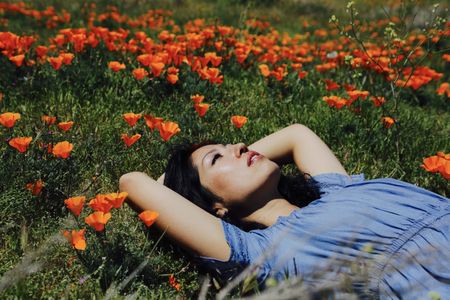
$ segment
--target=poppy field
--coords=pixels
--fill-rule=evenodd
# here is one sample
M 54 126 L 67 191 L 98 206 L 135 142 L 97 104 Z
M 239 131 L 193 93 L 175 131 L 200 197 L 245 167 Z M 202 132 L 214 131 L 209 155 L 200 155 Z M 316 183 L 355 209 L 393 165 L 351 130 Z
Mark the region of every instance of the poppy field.
M 156 179 L 163 173 L 172 148 L 181 142 L 211 140 L 223 143 L 251 143 L 288 125 L 300 123 L 312 129 L 330 146 L 349 174 L 365 173 L 366 178 L 392 177 L 415 184 L 450 198 L 450 23 L 447 5 L 412 1 L 385 1 L 383 8 L 374 1 L 341 3 L 337 1 L 207 1 L 70 1 L 0 2 L 0 294 L 2 298 L 88 298 L 99 297 L 188 298 L 215 295 L 224 284 L 212 278 L 209 289 L 201 292 L 204 274 L 152 225 L 159 215 L 157 211 L 134 212 L 126 203 L 127 193 L 117 190 L 120 175 L 133 171 L 145 172 Z M 244 280 L 232 294 L 240 297 L 253 288 L 252 284 Z M 284 172 L 296 172 L 292 166 L 285 166 Z

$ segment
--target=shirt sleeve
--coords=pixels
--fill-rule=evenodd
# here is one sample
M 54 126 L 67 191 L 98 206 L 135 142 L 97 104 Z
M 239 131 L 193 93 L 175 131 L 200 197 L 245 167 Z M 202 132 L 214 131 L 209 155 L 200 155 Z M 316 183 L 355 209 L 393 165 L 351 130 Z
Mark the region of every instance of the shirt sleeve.
M 245 267 L 253 262 L 262 252 L 264 248 L 262 244 L 263 238 L 259 235 L 251 231 L 247 232 L 234 225 L 221 220 L 225 236 L 226 241 L 230 247 L 231 252 L 229 260 L 225 261 L 205 256 L 195 256 L 194 259 L 200 266 L 216 273 L 220 278 L 226 281 L 230 279 L 242 271 Z
M 348 176 L 343 174 L 337 173 L 324 173 L 312 177 L 319 185 L 321 196 L 328 194 L 341 189 L 353 183 L 362 182 L 366 179 L 363 173 Z

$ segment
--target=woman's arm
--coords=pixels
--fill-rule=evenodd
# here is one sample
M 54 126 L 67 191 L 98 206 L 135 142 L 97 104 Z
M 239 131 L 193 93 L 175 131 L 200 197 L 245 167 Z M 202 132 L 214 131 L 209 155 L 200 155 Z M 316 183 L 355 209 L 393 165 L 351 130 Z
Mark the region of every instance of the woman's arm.
M 281 165 L 295 162 L 299 170 L 312 176 L 324 173 L 339 173 L 348 175 L 339 161 L 329 148 L 315 133 L 305 126 L 300 124 L 293 124 L 263 138 L 248 146 L 248 148 L 258 152 Z
M 141 172 L 132 172 L 121 176 L 119 184 L 121 191 L 128 192 L 128 200 L 132 201 L 133 206 L 140 210 L 151 210 L 156 211 L 160 214 L 155 223 L 161 230 L 166 230 L 166 234 L 177 243 L 190 252 L 198 255 L 210 257 L 222 260 L 228 260 L 230 255 L 230 248 L 226 241 L 220 219 L 208 213 L 192 203 L 180 195 Z

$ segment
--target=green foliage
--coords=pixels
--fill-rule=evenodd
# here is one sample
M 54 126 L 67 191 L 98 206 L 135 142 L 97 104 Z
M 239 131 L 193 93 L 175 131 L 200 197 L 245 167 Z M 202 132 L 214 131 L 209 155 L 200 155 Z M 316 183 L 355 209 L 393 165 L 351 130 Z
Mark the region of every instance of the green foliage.
M 156 178 L 163 172 L 172 146 L 183 140 L 198 141 L 212 139 L 228 143 L 244 142 L 249 144 L 292 123 L 305 124 L 317 133 L 336 154 L 349 173 L 365 173 L 367 178 L 392 177 L 413 183 L 449 197 L 448 181 L 436 174 L 431 174 L 420 168 L 423 158 L 439 151 L 448 152 L 449 121 L 448 100 L 435 94 L 436 86 L 427 86 L 417 91 L 395 90 L 395 102 L 386 107 L 374 107 L 367 101 L 357 101 L 359 113 L 331 108 L 320 99 L 328 93 L 323 82 L 324 75 L 307 66 L 308 78 L 300 79 L 293 71 L 282 81 L 261 76 L 256 64 L 240 65 L 233 57 L 221 70 L 226 78 L 220 87 L 201 80 L 185 66 L 180 69 L 180 79 L 177 85 L 171 85 L 163 78 L 136 80 L 128 74 L 115 73 L 105 67 L 110 60 L 127 61 L 127 72 L 138 66 L 128 54 L 110 52 L 101 44 L 76 56 L 71 66 L 63 66 L 57 73 L 49 64 L 33 67 L 16 68 L 4 55 L 0 56 L 0 92 L 5 95 L 0 104 L 0 112 L 13 111 L 21 113 L 22 118 L 12 130 L 0 127 L 0 234 L 0 275 L 21 274 L 11 278 L 1 297 L 8 298 L 100 298 L 110 293 L 114 297 L 132 296 L 161 299 L 196 296 L 200 287 L 199 270 L 164 238 L 160 242 L 161 232 L 145 227 L 129 207 L 113 210 L 113 216 L 104 233 L 97 233 L 89 227 L 87 234 L 88 248 L 84 252 L 73 250 L 62 236 L 60 231 L 80 226 L 88 212 L 84 211 L 79 220 L 72 217 L 64 204 L 64 199 L 82 194 L 91 200 L 96 194 L 117 191 L 120 175 L 132 171 L 143 171 Z M 264 16 L 281 30 L 299 33 L 299 25 L 309 14 L 332 11 L 322 2 L 284 1 L 282 6 L 276 1 L 221 1 L 216 5 L 210 1 L 97 1 L 97 8 L 100 13 L 111 3 L 130 16 L 138 16 L 148 9 L 158 7 L 173 8 L 175 23 L 182 25 L 196 17 L 216 19 L 222 24 L 246 28 L 245 21 L 256 16 Z M 393 91 L 383 78 L 367 70 L 355 70 L 348 66 L 328 72 L 326 77 L 378 95 L 388 95 Z M 150 131 L 141 119 L 132 129 L 123 121 L 122 114 L 129 111 L 157 116 L 176 121 L 182 131 L 165 144 L 156 131 Z M 0 27 L 0 31 L 9 30 L 18 34 L 40 34 L 42 43 L 64 26 L 46 30 L 42 22 L 12 14 L 7 28 Z M 36 8 L 44 9 L 48 5 L 71 11 L 72 19 L 67 27 L 85 27 L 84 3 L 48 0 L 35 3 Z M 65 160 L 56 158 L 42 145 L 67 140 L 75 145 L 72 155 Z M 5 143 L 13 136 L 34 136 L 29 152 L 22 155 Z M 58 117 L 59 121 L 73 120 L 76 124 L 68 133 L 46 125 L 40 120 L 43 114 Z M 190 95 L 202 94 L 211 107 L 205 117 L 200 118 L 192 107 Z M 120 138 L 121 133 L 139 133 L 143 136 L 132 148 L 126 148 Z M 391 130 L 384 127 L 379 118 L 392 111 L 399 123 Z M 39 179 L 45 182 L 43 192 L 35 197 L 24 186 Z M 234 128 L 228 120 L 236 114 L 248 116 L 249 120 L 241 129 Z M 448 66 L 435 57 L 429 60 L 448 79 Z M 248 277 L 239 291 L 245 294 L 255 288 L 254 278 Z M 174 274 L 183 288 L 180 293 L 168 284 L 169 274 Z M 126 284 L 127 279 L 144 261 L 147 265 Z M 325 25 L 317 23 L 310 28 L 300 28 L 311 33 Z M 432 51 L 440 51 L 449 45 L 444 41 Z M 394 38 L 395 28 L 390 28 L 386 33 Z M 157 31 L 148 30 L 148 34 L 156 39 Z M 343 7 L 337 15 L 342 20 Z M 250 54 L 248 61 L 256 59 Z

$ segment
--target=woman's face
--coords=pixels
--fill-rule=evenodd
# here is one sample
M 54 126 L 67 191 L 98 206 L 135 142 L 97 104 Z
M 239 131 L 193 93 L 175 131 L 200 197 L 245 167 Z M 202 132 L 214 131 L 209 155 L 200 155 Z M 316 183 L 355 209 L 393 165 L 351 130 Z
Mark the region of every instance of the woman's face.
M 277 188 L 280 176 L 280 168 L 276 163 L 256 152 L 248 149 L 243 143 L 226 145 L 218 144 L 207 145 L 195 150 L 191 155 L 193 165 L 197 168 L 202 186 L 223 199 L 223 206 L 230 209 L 235 208 L 245 209 L 247 212 L 254 210 L 265 203 L 260 203 L 278 192 Z

